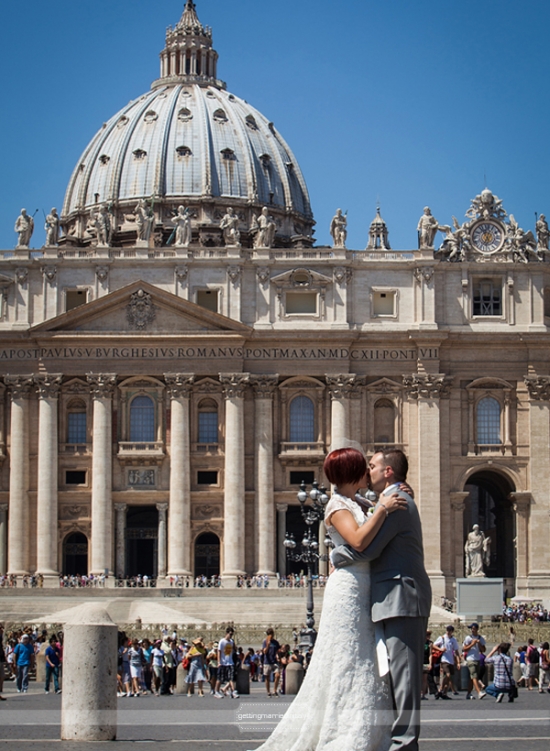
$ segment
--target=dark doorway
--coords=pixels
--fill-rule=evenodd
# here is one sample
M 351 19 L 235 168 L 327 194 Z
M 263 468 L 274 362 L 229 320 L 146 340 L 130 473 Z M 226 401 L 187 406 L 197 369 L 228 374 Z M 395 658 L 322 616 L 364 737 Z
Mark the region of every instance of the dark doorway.
M 301 552 L 301 541 L 307 532 L 307 526 L 303 519 L 300 506 L 294 506 L 290 505 L 287 510 L 286 515 L 286 532 L 293 535 L 296 542 L 296 547 L 294 552 Z M 286 560 L 286 572 L 280 572 L 284 575 L 306 573 L 307 571 L 307 564 L 300 562 L 294 562 L 287 559 Z M 318 540 L 319 524 L 313 524 L 312 529 L 313 536 Z M 318 574 L 318 564 L 316 561 L 312 567 L 312 574 Z
M 64 542 L 63 561 L 64 559 L 63 573 L 67 575 L 86 575 L 88 572 L 88 541 L 86 537 L 83 533 L 73 533 L 66 537 Z
M 203 533 L 196 538 L 195 545 L 195 576 L 207 576 L 205 577 L 218 576 L 220 573 L 220 541 L 217 535 L 213 533 Z
M 128 508 L 126 524 L 126 579 L 139 575 L 146 575 L 155 579 L 157 575 L 158 539 L 158 512 L 155 506 L 137 506 Z
M 463 536 L 463 544 L 474 523 L 478 524 L 480 528 L 491 541 L 491 557 L 490 564 L 485 570 L 488 577 L 515 578 L 515 518 L 512 507 L 512 503 L 508 496 L 514 489 L 506 478 L 497 473 L 489 471 L 482 471 L 473 475 L 465 486 L 465 490 L 470 493 L 465 502 Z

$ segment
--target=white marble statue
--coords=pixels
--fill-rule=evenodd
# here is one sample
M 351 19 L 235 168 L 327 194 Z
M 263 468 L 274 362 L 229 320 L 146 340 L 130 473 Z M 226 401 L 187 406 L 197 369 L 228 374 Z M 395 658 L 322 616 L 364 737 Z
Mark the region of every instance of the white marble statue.
M 468 229 L 464 225 L 460 226 L 457 219 L 453 215 L 453 227 L 446 225 L 439 225 L 438 230 L 445 233 L 445 237 L 437 253 L 441 253 L 444 258 L 449 261 L 463 261 L 465 258 L 465 252 L 468 247 L 467 239 L 468 237 Z
M 172 222 L 175 226 L 175 247 L 188 247 L 191 241 L 192 236 L 191 227 L 191 222 L 188 208 L 183 206 L 179 206 L 176 216 L 172 218 Z
M 28 247 L 34 230 L 34 221 L 33 217 L 29 216 L 26 209 L 22 209 L 20 215 L 17 219 L 15 225 L 15 232 L 18 233 L 18 243 L 17 247 Z
M 511 231 L 510 243 L 515 258 L 525 263 L 529 261 L 528 254 L 530 252 L 539 259 L 536 239 L 531 231 L 526 232 L 520 228 L 512 213 L 509 215 Z
M 240 245 L 239 218 L 235 213 L 233 207 L 228 207 L 226 213 L 221 220 L 220 227 L 223 231 L 224 242 L 226 246 L 234 246 L 239 247 Z
M 331 222 L 330 231 L 333 241 L 333 248 L 346 248 L 347 230 L 347 217 L 343 214 L 341 209 L 339 208 L 336 213 Z
M 419 221 L 417 229 L 418 230 L 419 248 L 434 248 L 434 242 L 439 226 L 429 207 L 425 207 L 422 216 Z
M 92 225 L 96 231 L 97 245 L 101 247 L 110 247 L 113 227 L 111 215 L 106 204 L 103 204 L 92 218 Z
M 134 212 L 136 218 L 137 232 L 137 239 L 143 241 L 148 242 L 150 238 L 153 224 L 154 222 L 154 213 L 152 207 L 144 200 L 140 198 Z
M 488 566 L 490 562 L 490 547 L 491 543 L 490 538 L 486 537 L 483 531 L 480 530 L 479 525 L 474 524 L 471 531 L 468 535 L 464 548 L 465 552 L 465 571 L 466 577 L 486 577 L 483 569 L 484 564 Z
M 276 225 L 273 218 L 269 213 L 268 207 L 264 207 L 260 216 L 256 220 L 257 231 L 254 243 L 254 248 L 272 248 L 274 244 L 276 228 Z
M 56 208 L 52 208 L 50 213 L 46 217 L 45 223 L 46 239 L 45 245 L 48 247 L 56 246 L 58 244 L 60 223 Z
M 536 230 L 538 243 L 537 246 L 539 251 L 548 251 L 549 249 L 550 234 L 549 227 L 544 214 L 541 214 L 539 218 L 536 223 Z

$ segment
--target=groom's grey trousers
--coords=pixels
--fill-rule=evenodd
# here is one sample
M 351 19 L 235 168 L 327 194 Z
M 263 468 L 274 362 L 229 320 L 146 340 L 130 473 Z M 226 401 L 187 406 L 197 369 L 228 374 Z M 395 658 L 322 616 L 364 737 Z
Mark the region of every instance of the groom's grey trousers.
M 428 619 L 424 617 L 398 617 L 381 621 L 378 625 L 383 627 L 389 659 L 390 676 L 394 701 L 395 718 L 392 728 L 392 744 L 389 751 L 417 751 L 420 729 L 420 713 L 423 663 L 423 653 Z

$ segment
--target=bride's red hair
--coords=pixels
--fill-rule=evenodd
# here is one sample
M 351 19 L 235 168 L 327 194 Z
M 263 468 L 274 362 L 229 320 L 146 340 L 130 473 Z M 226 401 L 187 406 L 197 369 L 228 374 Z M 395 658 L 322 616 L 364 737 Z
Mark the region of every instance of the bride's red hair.
M 327 478 L 333 485 L 342 486 L 348 483 L 358 482 L 363 477 L 367 471 L 367 464 L 364 455 L 356 449 L 352 448 L 343 448 L 332 451 L 326 458 L 323 467 L 324 473 Z

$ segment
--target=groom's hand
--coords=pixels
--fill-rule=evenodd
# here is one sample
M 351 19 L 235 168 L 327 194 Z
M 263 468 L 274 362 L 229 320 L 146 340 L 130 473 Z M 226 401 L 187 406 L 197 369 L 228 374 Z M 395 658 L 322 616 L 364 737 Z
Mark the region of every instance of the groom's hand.
M 352 564 L 355 559 L 353 550 L 348 545 L 338 545 L 331 551 L 330 558 L 332 565 L 336 568 L 343 568 Z

